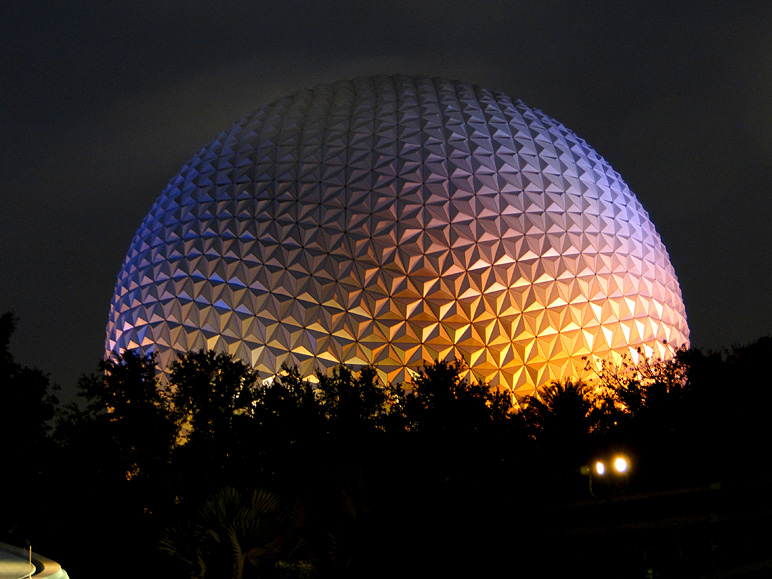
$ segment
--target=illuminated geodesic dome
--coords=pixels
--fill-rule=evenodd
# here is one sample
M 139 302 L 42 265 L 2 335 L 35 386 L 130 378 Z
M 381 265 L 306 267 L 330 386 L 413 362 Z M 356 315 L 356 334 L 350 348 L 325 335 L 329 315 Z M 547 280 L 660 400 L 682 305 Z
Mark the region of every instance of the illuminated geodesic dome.
M 671 347 L 688 343 L 688 330 L 680 289 L 667 253 L 645 210 L 617 173 L 591 147 L 555 120 L 505 95 L 463 83 L 420 77 L 395 76 L 356 79 L 304 90 L 263 107 L 226 130 L 190 160 L 164 190 L 139 228 L 120 272 L 110 310 L 106 346 L 108 355 L 132 348 L 156 351 L 164 368 L 180 353 L 204 347 L 231 353 L 252 364 L 266 379 L 279 371 L 282 363 L 297 364 L 304 376 L 339 365 L 375 364 L 386 381 L 406 381 L 409 372 L 432 360 L 463 358 L 476 376 L 525 394 L 553 379 L 583 374 L 585 356 L 604 358 L 641 347 L 649 355 L 666 357 Z

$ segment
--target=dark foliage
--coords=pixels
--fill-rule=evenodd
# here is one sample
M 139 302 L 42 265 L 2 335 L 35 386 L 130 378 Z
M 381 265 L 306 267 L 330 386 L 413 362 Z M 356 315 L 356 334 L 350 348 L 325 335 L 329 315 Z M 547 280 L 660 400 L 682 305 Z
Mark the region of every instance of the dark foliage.
M 168 390 L 160 385 L 156 377 L 156 361 L 153 355 L 145 356 L 136 351 L 125 351 L 119 360 L 105 360 L 100 363 L 101 374 L 82 377 L 80 382 L 81 394 L 88 401 L 85 409 L 75 408 L 70 411 L 69 425 L 81 421 L 79 428 L 63 428 L 61 433 L 73 437 L 83 434 L 86 428 L 107 447 L 104 451 L 116 469 L 129 480 L 137 476 L 152 479 L 159 473 L 170 460 L 178 430 L 172 415 Z M 84 420 L 92 422 L 88 428 L 81 424 Z
M 151 567 L 167 577 L 368 577 L 418 573 L 487 576 L 512 567 L 513 545 L 530 546 L 517 565 L 522 577 L 562 573 L 575 568 L 585 551 L 555 530 L 571 518 L 563 509 L 590 499 L 580 467 L 603 453 L 624 451 L 635 466 L 623 486 L 607 487 L 609 496 L 621 490 L 642 496 L 671 488 L 694 488 L 716 482 L 769 481 L 772 474 L 764 461 L 758 461 L 760 442 L 770 437 L 766 415 L 772 393 L 767 365 L 772 356 L 772 338 L 714 354 L 685 349 L 669 361 L 639 359 L 601 364 L 587 383 L 565 378 L 514 405 L 512 396 L 466 378 L 463 361 L 427 363 L 408 385 L 381 385 L 374 367 L 354 371 L 343 366 L 310 382 L 288 366 L 269 383 L 259 383 L 251 367 L 231 356 L 205 351 L 187 353 L 158 380 L 153 357 L 130 352 L 100 365 L 100 374 L 81 379 L 81 402 L 59 410 L 54 438 L 49 434 L 56 404 L 44 373 L 17 365 L 7 347 L 16 320 L 8 314 L 0 317 L 1 423 L 7 450 L 29 476 L 13 487 L 21 506 L 12 505 L 4 511 L 4 538 L 16 543 L 30 538 L 41 550 L 61 560 L 73 576 L 88 577 L 118 559 L 126 563 L 112 574 L 129 577 Z M 566 557 L 551 557 L 556 547 L 564 550 Z M 87 536 L 88 553 L 79 554 Z
M 0 518 L 0 530 L 8 539 L 23 543 L 33 534 L 35 524 L 31 519 L 45 511 L 45 506 L 24 499 L 44 491 L 46 484 L 45 462 L 52 456 L 54 449 L 49 434 L 57 402 L 47 375 L 37 369 L 24 366 L 16 362 L 9 348 L 11 337 L 16 327 L 17 319 L 10 313 L 5 313 L 0 318 L 0 438 L 3 442 L 3 477 L 4 501 Z
M 170 379 L 172 393 L 172 403 L 180 426 L 188 430 L 186 436 L 191 441 L 221 442 L 227 446 L 231 441 L 235 423 L 241 418 L 249 419 L 253 417 L 254 409 L 256 375 L 248 365 L 230 355 L 204 350 L 184 354 L 170 366 Z

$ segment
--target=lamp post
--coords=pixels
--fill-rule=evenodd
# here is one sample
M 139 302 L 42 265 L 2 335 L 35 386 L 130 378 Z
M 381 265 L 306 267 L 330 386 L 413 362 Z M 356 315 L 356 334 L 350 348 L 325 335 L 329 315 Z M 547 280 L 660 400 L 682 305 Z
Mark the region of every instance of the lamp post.
M 621 454 L 618 454 L 596 459 L 592 465 L 583 465 L 580 470 L 581 474 L 588 476 L 588 481 L 590 493 L 593 497 L 605 496 L 610 502 L 613 494 L 618 494 L 624 491 L 627 485 L 630 468 L 630 462 L 629 458 Z M 605 490 L 604 495 L 599 495 L 595 493 L 594 483 L 597 488 L 598 483 L 604 484 Z
M 624 492 L 627 486 L 631 467 L 631 460 L 625 455 L 617 453 L 615 454 L 604 454 L 597 457 L 588 465 L 581 467 L 581 473 L 587 476 L 591 496 L 599 498 L 605 498 L 605 504 L 602 509 L 602 519 L 605 520 L 606 544 L 610 558 L 607 562 L 610 566 L 605 570 L 608 577 L 617 577 L 622 561 L 622 556 L 619 547 L 620 538 L 613 533 L 614 524 L 613 496 Z

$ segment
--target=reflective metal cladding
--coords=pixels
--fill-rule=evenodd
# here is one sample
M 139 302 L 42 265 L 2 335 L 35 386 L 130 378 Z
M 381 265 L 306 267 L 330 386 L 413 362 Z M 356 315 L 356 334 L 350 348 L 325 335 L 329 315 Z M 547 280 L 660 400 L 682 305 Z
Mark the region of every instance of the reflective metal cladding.
M 204 347 L 227 351 L 251 363 L 265 378 L 277 373 L 283 361 L 298 365 L 305 376 L 338 364 L 375 364 L 386 381 L 404 381 L 420 364 L 436 359 L 465 358 L 475 375 L 525 394 L 550 380 L 582 373 L 584 356 L 606 357 L 640 347 L 654 356 L 667 356 L 671 347 L 688 343 L 688 332 L 681 292 L 667 253 L 645 210 L 617 173 L 592 148 L 558 122 L 506 95 L 458 82 L 419 77 L 395 76 L 356 79 L 304 90 L 263 107 L 225 131 L 193 157 L 163 191 L 136 234 L 120 272 L 110 310 L 106 346 L 108 355 L 126 349 L 156 350 L 164 367 L 180 352 Z

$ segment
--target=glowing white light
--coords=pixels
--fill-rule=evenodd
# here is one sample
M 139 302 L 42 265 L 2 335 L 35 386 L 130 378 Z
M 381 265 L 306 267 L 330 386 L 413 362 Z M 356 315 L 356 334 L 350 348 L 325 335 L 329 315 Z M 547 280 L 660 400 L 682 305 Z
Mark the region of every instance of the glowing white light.
M 605 473 L 605 466 L 603 462 L 600 461 L 596 462 L 595 467 L 596 472 L 599 476 L 603 476 Z
M 614 462 L 614 466 L 615 470 L 619 473 L 625 473 L 628 469 L 628 465 L 627 460 L 623 457 L 617 457 Z

